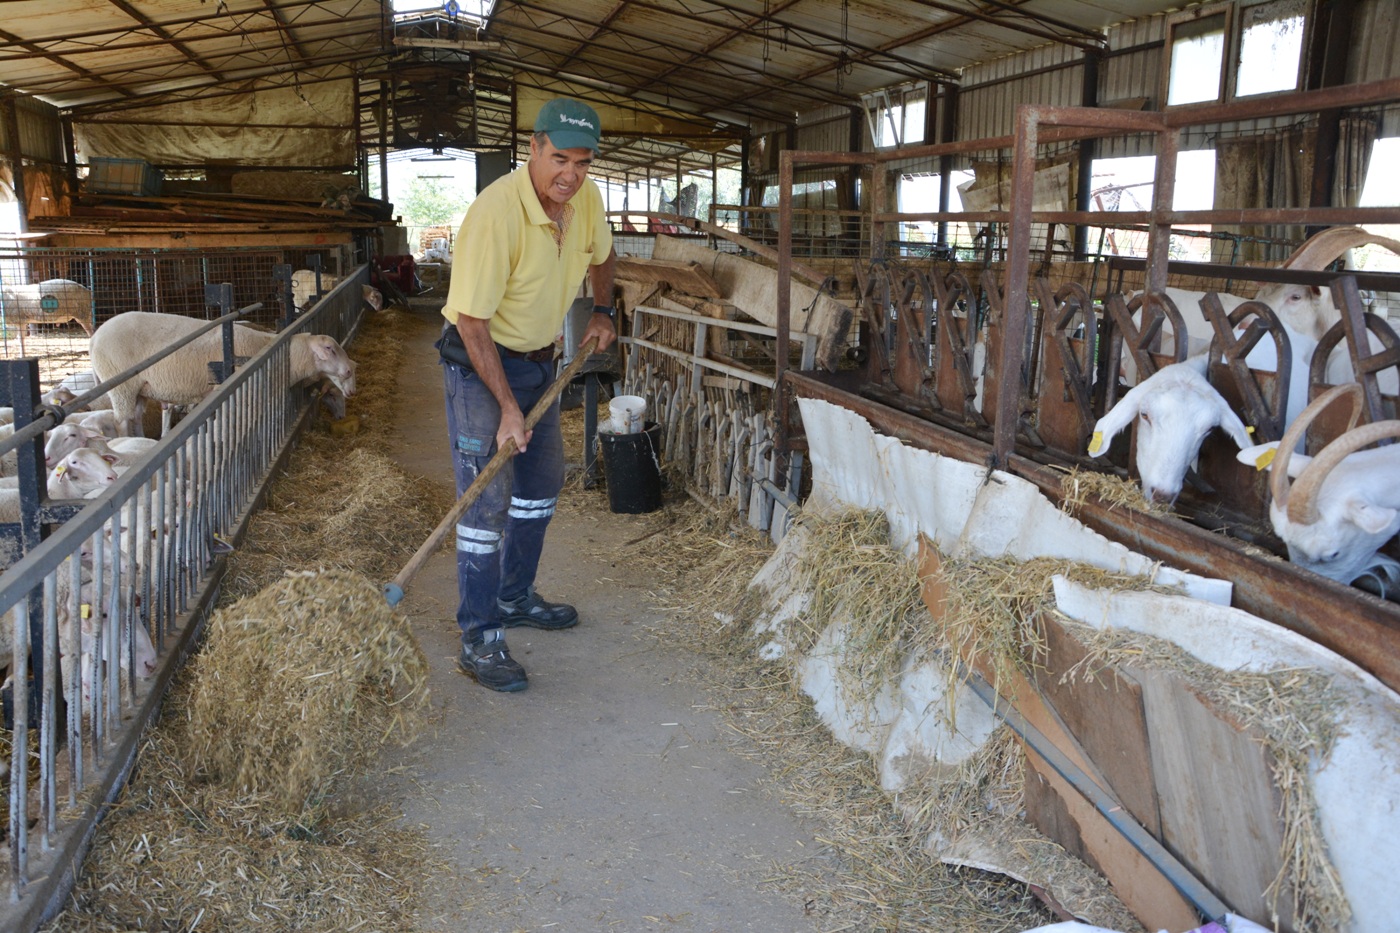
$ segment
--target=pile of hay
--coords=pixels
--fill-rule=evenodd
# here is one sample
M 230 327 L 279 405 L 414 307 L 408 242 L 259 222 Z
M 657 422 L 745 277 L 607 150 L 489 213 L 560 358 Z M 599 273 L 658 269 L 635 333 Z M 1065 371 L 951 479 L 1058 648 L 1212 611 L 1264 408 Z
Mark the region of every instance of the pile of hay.
M 218 782 L 244 794 L 268 798 L 278 810 L 292 817 L 320 807 L 341 774 L 367 764 L 389 738 L 406 743 L 417 734 L 417 716 L 427 704 L 427 662 L 406 621 L 389 608 L 378 585 L 348 572 L 291 573 L 281 582 L 217 612 L 210 621 L 205 648 L 191 662 L 189 695 L 178 732 L 187 771 L 193 780 Z
M 1170 505 L 1149 500 L 1144 494 L 1138 484 L 1109 473 L 1081 470 L 1075 466 L 1061 481 L 1062 498 L 1061 509 L 1069 515 L 1075 515 L 1091 496 L 1103 501 L 1110 510 L 1120 506 L 1130 510 L 1161 516 L 1171 514 Z

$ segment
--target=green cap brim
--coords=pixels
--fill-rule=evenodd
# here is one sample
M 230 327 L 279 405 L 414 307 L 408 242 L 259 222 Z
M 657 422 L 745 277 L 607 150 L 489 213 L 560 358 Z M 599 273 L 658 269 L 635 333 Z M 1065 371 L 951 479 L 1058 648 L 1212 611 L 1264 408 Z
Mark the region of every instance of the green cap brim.
M 574 130 L 550 130 L 545 134 L 553 146 L 560 150 L 576 148 L 584 148 L 596 152 L 598 148 L 598 138 L 590 134 Z

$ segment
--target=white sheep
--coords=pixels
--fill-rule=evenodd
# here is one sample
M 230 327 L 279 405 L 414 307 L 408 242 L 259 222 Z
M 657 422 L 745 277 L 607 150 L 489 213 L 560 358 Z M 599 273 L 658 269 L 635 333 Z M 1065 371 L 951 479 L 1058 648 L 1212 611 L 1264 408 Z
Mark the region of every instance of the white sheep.
M 222 329 L 216 328 L 109 391 L 120 433 L 139 434 L 140 417 L 145 399 L 173 405 L 195 405 L 214 389 L 208 363 L 222 359 Z M 204 326 L 204 322 L 177 315 L 148 312 L 127 312 L 116 316 L 98 328 L 91 342 L 90 351 L 95 371 L 101 379 L 108 379 Z M 290 341 L 291 382 L 295 384 L 324 376 L 330 379 L 347 397 L 354 395 L 354 364 L 332 337 L 314 334 L 296 334 Z M 277 340 L 277 335 L 239 325 L 234 327 L 236 355 L 252 357 Z
M 1400 421 L 1385 421 L 1354 427 L 1363 400 L 1359 384 L 1352 383 L 1330 388 L 1311 403 L 1291 425 L 1280 442 L 1246 448 L 1236 457 L 1242 462 L 1270 470 L 1270 520 L 1276 533 L 1286 543 L 1291 562 L 1345 584 L 1373 572 L 1395 582 L 1400 579 L 1400 565 L 1377 552 L 1400 528 L 1400 445 L 1363 449 L 1381 440 L 1400 436 Z M 1352 402 L 1351 428 L 1310 458 L 1292 451 L 1318 414 L 1342 397 Z
M 78 323 L 89 335 L 93 333 L 93 303 L 91 291 L 80 283 L 66 279 L 51 279 L 35 283 L 6 285 L 0 288 L 0 309 L 8 326 L 17 328 L 22 352 L 24 335 L 30 323 L 60 324 L 72 321 Z
M 313 304 L 316 294 L 316 274 L 314 270 L 302 269 L 293 271 L 292 278 L 293 306 L 299 311 L 304 311 Z M 340 281 L 340 277 L 323 271 L 321 275 L 321 288 L 323 293 L 331 291 Z
M 1180 493 L 1186 472 L 1206 435 L 1215 427 L 1221 427 L 1240 448 L 1250 446 L 1250 437 L 1246 427 L 1205 377 L 1207 357 L 1201 356 L 1164 367 L 1132 389 L 1095 425 L 1088 452 L 1094 458 L 1106 453 L 1112 438 L 1138 419 L 1136 463 L 1144 494 L 1154 501 L 1173 502 Z
M 89 447 L 80 447 L 65 455 L 52 470 L 47 483 L 48 497 L 55 499 L 74 499 L 94 497 L 115 483 L 122 470 L 116 468 L 116 455 L 104 455 Z
M 85 569 L 80 570 L 80 583 L 76 603 L 78 612 L 76 620 L 73 615 L 74 603 L 70 563 L 64 562 L 56 572 L 55 609 L 58 624 L 60 672 L 65 683 L 74 683 L 78 676 L 73 667 L 74 656 L 80 658 L 83 708 L 90 708 L 93 695 L 93 673 L 95 669 L 101 675 L 101 660 L 111 639 L 122 634 L 112 620 L 109 605 L 95 606 L 96 591 L 91 574 Z M 148 679 L 156 673 L 158 655 L 145 625 L 137 618 L 131 618 L 132 651 L 128 652 L 124 644 L 118 644 L 117 654 L 122 672 L 134 665 L 138 677 Z M 12 607 L 0 621 L 0 667 L 11 663 L 14 652 L 13 636 L 16 610 Z
M 84 425 L 65 422 L 48 432 L 45 448 L 46 466 L 51 469 L 68 453 L 81 447 L 92 447 L 100 453 L 123 454 L 123 466 L 133 458 L 146 453 L 160 441 L 139 437 L 113 437 L 94 430 Z

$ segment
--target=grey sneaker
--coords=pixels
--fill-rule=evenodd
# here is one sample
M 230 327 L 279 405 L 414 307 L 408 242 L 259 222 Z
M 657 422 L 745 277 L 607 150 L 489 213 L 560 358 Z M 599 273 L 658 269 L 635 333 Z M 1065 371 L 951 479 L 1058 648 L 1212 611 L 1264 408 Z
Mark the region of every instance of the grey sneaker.
M 499 692 L 516 692 L 526 689 L 528 685 L 527 675 L 522 666 L 511 657 L 505 639 L 497 638 L 470 646 L 464 645 L 458 660 L 459 671 L 486 687 Z
M 499 624 L 505 627 L 527 626 L 545 630 L 557 630 L 575 626 L 578 621 L 577 611 L 570 605 L 546 601 L 531 588 L 521 597 L 512 601 L 498 600 Z

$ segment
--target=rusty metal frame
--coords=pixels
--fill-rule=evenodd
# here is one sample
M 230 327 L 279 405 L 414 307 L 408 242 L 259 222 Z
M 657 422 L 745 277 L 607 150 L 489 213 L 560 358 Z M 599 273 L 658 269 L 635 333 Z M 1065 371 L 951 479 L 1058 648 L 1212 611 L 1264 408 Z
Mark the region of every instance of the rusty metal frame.
M 872 170 L 868 212 L 872 259 L 882 258 L 885 224 L 909 220 L 998 222 L 1010 225 L 1010 248 L 1003 289 L 1002 333 L 995 368 L 1005 387 L 997 396 L 992 443 L 858 394 L 844 377 L 791 373 L 780 354 L 776 398 L 779 462 L 793 447 L 790 403 L 794 395 L 830 401 L 861 414 L 878 431 L 920 448 L 1002 469 L 1035 483 L 1052 501 L 1061 501 L 1060 474 L 1014 449 L 1022 400 L 1009 373 L 1028 381 L 1026 344 L 1031 310 L 1031 225 L 1035 223 L 1146 223 L 1149 233 L 1145 291 L 1161 293 L 1169 271 L 1168 250 L 1173 226 L 1183 224 L 1400 222 L 1400 208 L 1279 208 L 1220 211 L 1176 211 L 1171 208 L 1176 154 L 1181 131 L 1188 126 L 1378 104 L 1400 100 L 1400 78 L 1255 100 L 1177 108 L 1167 113 L 1140 113 L 1072 107 L 1018 107 L 1014 136 L 914 147 L 888 153 L 782 151 L 779 161 L 778 275 L 781 282 L 792 274 L 793 177 L 796 166 L 817 164 L 858 166 Z M 1286 561 L 1247 554 L 1244 546 L 1179 519 L 1115 511 L 1091 501 L 1076 513 L 1087 526 L 1143 554 L 1188 571 L 1235 581 L 1235 606 L 1282 625 L 1353 660 L 1393 688 L 1400 689 L 1400 606 L 1293 566 Z M 1035 158 L 1040 144 L 1129 133 L 1154 133 L 1158 158 L 1152 210 L 1128 216 L 1083 212 L 1036 212 L 1031 209 Z M 1012 148 L 1012 206 L 1009 212 L 902 214 L 886 212 L 886 161 Z M 1374 384 L 1374 373 L 1400 351 L 1380 334 L 1381 350 L 1353 360 L 1363 380 Z M 790 294 L 779 288 L 776 314 L 779 346 L 786 345 L 791 319 Z M 1353 298 L 1357 280 L 1332 275 L 1339 298 Z M 1353 338 L 1365 328 L 1359 320 L 1346 319 L 1342 325 Z

